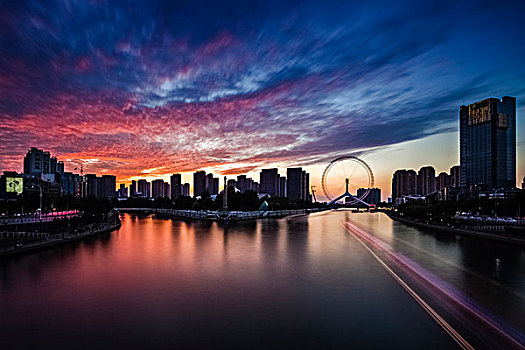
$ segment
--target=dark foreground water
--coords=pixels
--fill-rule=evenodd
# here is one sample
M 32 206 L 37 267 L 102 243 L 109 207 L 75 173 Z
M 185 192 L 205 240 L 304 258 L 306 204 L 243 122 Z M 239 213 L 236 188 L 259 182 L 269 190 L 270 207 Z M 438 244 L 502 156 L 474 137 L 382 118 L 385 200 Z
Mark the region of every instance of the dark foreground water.
M 262 221 L 225 226 L 215 223 L 187 222 L 123 215 L 121 230 L 87 241 L 23 256 L 0 260 L 0 343 L 3 348 L 35 346 L 79 348 L 154 347 L 260 348 L 283 347 L 392 348 L 458 348 L 457 344 L 387 271 L 342 223 L 349 222 L 372 235 L 431 274 L 433 278 L 462 293 L 495 322 L 519 334 L 525 331 L 525 249 L 486 241 L 420 231 L 392 221 L 383 214 L 355 214 L 345 211 L 333 211 L 304 217 Z M 447 301 L 432 293 L 432 286 L 414 283 L 413 288 L 472 344 L 478 347 L 491 346 L 468 321 L 469 315 L 453 304 L 441 307 Z M 407 283 L 411 285 L 410 272 L 392 266 Z M 388 256 L 377 247 L 376 252 L 389 264 Z

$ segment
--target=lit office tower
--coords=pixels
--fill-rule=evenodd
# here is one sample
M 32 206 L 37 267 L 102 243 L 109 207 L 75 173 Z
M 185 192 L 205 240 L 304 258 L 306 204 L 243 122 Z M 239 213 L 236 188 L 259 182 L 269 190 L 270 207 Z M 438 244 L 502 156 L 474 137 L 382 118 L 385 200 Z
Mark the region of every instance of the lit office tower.
M 151 182 L 152 186 L 152 197 L 155 198 L 159 198 L 164 196 L 164 181 L 161 179 L 156 179 Z
M 460 123 L 460 181 L 461 187 L 469 188 L 476 186 L 481 189 L 512 188 L 516 187 L 516 99 L 505 95 L 501 100 L 494 98 L 490 98 L 465 106 L 461 106 L 459 115 Z
M 460 186 L 460 166 L 454 166 L 450 168 L 450 172 L 449 185 L 453 187 L 459 188 Z
M 175 199 L 180 196 L 182 195 L 182 189 L 181 174 L 174 174 L 170 176 L 171 192 L 171 199 Z
M 402 203 L 402 197 L 406 195 L 412 195 L 417 193 L 417 176 L 415 170 L 410 170 L 402 169 L 395 171 L 393 176 L 392 183 L 392 201 L 395 205 Z
M 201 196 L 202 194 L 206 189 L 206 175 L 205 171 L 198 171 L 194 173 L 193 177 L 194 183 L 193 188 L 193 192 L 194 196 Z
M 262 169 L 260 173 L 260 192 L 263 193 L 268 194 L 271 196 L 279 196 L 279 184 L 280 186 L 278 170 L 276 167 L 272 169 Z
M 417 180 L 417 191 L 421 196 L 425 196 L 434 192 L 435 192 L 436 182 L 435 169 L 431 166 L 427 166 L 421 168 L 418 173 Z

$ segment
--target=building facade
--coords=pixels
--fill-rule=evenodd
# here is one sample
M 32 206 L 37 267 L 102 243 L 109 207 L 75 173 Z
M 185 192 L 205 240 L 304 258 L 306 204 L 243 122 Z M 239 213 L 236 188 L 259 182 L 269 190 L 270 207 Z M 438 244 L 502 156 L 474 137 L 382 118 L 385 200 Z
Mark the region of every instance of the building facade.
M 459 114 L 460 124 L 460 181 L 461 187 L 469 189 L 476 187 L 482 189 L 516 188 L 516 101 L 514 97 L 504 96 L 501 100 L 494 98 L 490 98 L 465 106 L 461 106 Z

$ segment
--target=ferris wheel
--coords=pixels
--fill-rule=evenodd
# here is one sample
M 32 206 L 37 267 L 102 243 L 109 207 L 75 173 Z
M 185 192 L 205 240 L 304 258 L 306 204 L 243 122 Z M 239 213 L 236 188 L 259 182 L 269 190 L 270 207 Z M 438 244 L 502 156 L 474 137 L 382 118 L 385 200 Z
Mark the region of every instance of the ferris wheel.
M 368 205 L 364 200 L 368 195 L 371 189 L 374 185 L 374 176 L 372 171 L 368 164 L 362 160 L 354 156 L 343 156 L 337 158 L 328 164 L 322 175 L 322 189 L 325 196 L 331 204 L 343 198 L 348 197 L 347 204 L 353 204 L 362 203 Z M 364 189 L 358 196 L 356 191 L 360 188 Z

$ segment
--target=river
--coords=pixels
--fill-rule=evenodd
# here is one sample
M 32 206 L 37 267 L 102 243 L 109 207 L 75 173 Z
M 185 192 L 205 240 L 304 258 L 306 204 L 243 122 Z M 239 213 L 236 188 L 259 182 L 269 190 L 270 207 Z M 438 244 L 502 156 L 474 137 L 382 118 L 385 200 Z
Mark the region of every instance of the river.
M 388 348 L 459 348 L 458 339 L 445 330 L 447 325 L 459 333 L 460 338 L 477 348 L 501 346 L 499 330 L 521 341 L 525 325 L 525 248 L 477 239 L 415 229 L 393 221 L 382 213 L 352 213 L 348 211 L 330 211 L 303 216 L 224 224 L 205 222 L 191 222 L 123 214 L 121 228 L 107 235 L 26 255 L 0 260 L 0 335 L 4 346 L 26 347 L 31 346 L 90 348 L 128 347 L 132 348 L 155 347 L 258 348 L 283 347 Z M 431 311 L 442 317 L 446 326 L 436 320 Z M 483 317 L 487 324 L 476 325 Z M 432 310 L 423 307 L 418 297 Z

